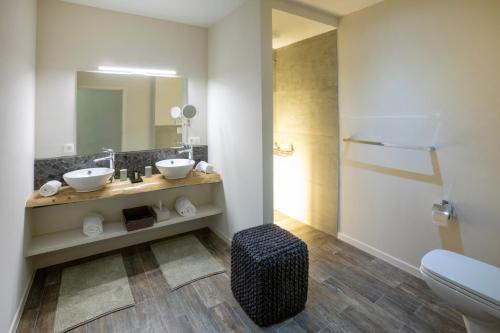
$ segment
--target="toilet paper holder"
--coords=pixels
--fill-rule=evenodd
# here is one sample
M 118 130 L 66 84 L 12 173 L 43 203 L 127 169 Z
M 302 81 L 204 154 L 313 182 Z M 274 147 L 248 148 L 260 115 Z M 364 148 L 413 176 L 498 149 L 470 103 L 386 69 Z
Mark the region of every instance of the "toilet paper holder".
M 454 212 L 454 208 L 452 204 L 448 201 L 443 199 L 441 203 L 435 203 L 432 208 L 432 213 L 440 216 L 444 218 L 449 221 L 453 219 L 455 217 Z

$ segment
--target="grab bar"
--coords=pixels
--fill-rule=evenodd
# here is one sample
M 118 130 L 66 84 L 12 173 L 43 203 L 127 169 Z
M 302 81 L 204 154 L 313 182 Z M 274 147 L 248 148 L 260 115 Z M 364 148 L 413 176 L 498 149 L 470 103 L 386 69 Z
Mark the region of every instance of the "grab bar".
M 422 150 L 427 151 L 435 151 L 437 147 L 431 146 L 424 146 L 410 145 L 396 144 L 380 142 L 377 141 L 361 140 L 349 138 L 344 138 L 343 141 L 346 142 L 371 145 L 387 147 L 402 149 Z

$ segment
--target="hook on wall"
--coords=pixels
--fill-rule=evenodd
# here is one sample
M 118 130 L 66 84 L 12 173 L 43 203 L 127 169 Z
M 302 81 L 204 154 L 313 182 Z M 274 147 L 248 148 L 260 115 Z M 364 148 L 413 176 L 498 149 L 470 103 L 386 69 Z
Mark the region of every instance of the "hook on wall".
M 284 157 L 287 156 L 292 156 L 295 151 L 294 146 L 291 142 L 291 144 L 281 144 L 277 142 L 275 142 L 274 145 L 273 152 L 275 155 Z

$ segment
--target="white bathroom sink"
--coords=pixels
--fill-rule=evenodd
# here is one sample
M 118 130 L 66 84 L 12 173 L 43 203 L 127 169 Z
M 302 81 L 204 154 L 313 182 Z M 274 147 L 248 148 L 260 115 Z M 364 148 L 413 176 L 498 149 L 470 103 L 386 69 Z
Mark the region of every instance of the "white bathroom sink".
M 164 177 L 168 179 L 178 179 L 185 178 L 189 173 L 193 169 L 195 162 L 194 160 L 186 159 L 168 159 L 156 162 L 156 166 Z
M 101 189 L 114 174 L 114 169 L 106 168 L 89 168 L 87 169 L 82 169 L 69 172 L 64 174 L 63 177 L 66 183 L 78 192 L 88 192 L 95 191 Z

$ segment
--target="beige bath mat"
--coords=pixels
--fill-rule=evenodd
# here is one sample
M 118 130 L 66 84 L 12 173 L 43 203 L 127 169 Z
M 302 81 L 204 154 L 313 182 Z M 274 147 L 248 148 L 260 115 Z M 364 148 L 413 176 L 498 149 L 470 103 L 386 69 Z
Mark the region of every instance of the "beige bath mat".
M 122 256 L 118 254 L 102 258 L 75 266 L 69 267 L 63 270 L 61 279 L 61 283 L 55 317 L 54 332 L 65 332 L 95 319 L 121 309 L 129 307 L 134 305 L 134 300 L 132 295 L 123 261 Z
M 219 273 L 225 272 L 224 268 L 208 251 L 195 236 L 191 235 L 171 239 L 151 245 L 151 248 L 163 274 L 169 285 L 172 289 L 176 289 L 199 279 Z

